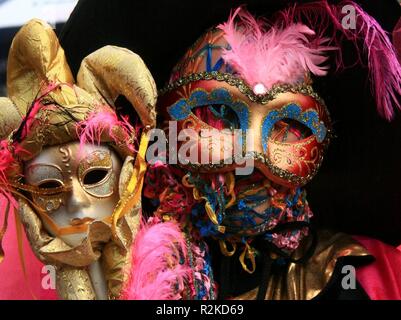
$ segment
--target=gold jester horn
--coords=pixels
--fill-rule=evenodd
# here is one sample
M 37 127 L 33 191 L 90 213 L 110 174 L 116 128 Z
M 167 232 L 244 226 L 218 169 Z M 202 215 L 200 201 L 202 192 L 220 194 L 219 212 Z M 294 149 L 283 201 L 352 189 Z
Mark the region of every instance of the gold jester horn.
M 153 127 L 155 126 L 156 118 L 155 106 L 157 97 L 157 92 L 155 83 L 151 74 L 143 61 L 138 55 L 127 49 L 113 46 L 105 46 L 89 55 L 83 60 L 77 77 L 78 86 L 84 89 L 99 99 L 112 106 L 120 95 L 125 96 L 137 113 L 143 125 Z
M 7 85 L 8 95 L 18 108 L 21 113 L 25 115 L 28 108 L 35 99 L 43 86 L 52 83 L 68 83 L 73 84 L 74 80 L 71 72 L 66 60 L 65 55 L 53 30 L 48 24 L 43 21 L 37 19 L 33 19 L 23 26 L 14 38 L 9 51 L 7 74 Z
M 112 216 L 113 234 L 116 235 L 116 225 L 119 218 L 123 216 L 140 201 L 141 192 L 146 168 L 145 156 L 148 144 L 148 130 L 156 125 L 156 115 L 155 108 L 157 97 L 157 92 L 155 83 L 153 78 L 142 59 L 138 55 L 127 49 L 113 46 L 105 46 L 89 55 L 83 60 L 77 77 L 77 81 L 79 86 L 95 96 L 100 100 L 114 107 L 114 103 L 121 94 L 129 101 L 136 112 L 145 129 L 142 133 L 140 140 L 140 144 L 131 176 L 126 185 L 126 189 L 123 193 L 121 199 Z

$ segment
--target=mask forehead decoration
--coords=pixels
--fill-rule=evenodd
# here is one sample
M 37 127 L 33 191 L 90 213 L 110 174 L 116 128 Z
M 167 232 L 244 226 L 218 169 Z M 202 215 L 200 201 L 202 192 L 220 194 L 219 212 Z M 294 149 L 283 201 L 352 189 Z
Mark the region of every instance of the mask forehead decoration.
M 115 265 L 125 266 L 128 249 L 139 225 L 140 213 L 140 197 L 146 165 L 145 154 L 148 142 L 148 132 L 155 124 L 156 88 L 152 77 L 141 58 L 131 51 L 118 47 L 106 46 L 87 56 L 83 61 L 75 84 L 62 49 L 52 28 L 40 20 L 32 20 L 22 27 L 15 37 L 11 46 L 8 60 L 7 87 L 10 98 L 0 101 L 10 111 L 3 115 L 10 125 L 1 131 L 0 168 L 0 199 L 6 220 L 9 212 L 17 211 L 22 223 L 27 226 L 27 235 L 36 254 L 43 262 L 60 265 L 60 278 L 66 272 L 88 265 L 99 259 L 102 251 L 109 255 L 106 260 L 113 265 L 109 272 L 120 272 Z M 61 285 L 59 292 L 63 298 L 79 298 L 79 291 L 71 291 L 72 286 L 81 285 L 79 278 L 84 277 L 79 270 L 69 284 Z M 117 297 L 122 286 L 123 276 L 119 281 L 109 283 L 109 297 Z M 132 105 L 132 110 L 119 110 L 116 101 L 121 95 Z M 93 291 L 90 286 L 82 291 L 82 297 L 93 298 Z M 137 115 L 137 121 L 128 122 L 128 113 Z

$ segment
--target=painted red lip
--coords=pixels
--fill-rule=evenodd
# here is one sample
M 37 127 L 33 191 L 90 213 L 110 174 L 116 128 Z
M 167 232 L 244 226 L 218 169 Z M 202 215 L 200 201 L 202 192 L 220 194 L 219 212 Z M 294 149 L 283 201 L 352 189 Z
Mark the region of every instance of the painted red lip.
M 70 225 L 74 226 L 78 226 L 82 225 L 89 224 L 94 221 L 95 221 L 95 219 L 88 217 L 87 217 L 80 219 L 81 218 L 77 218 L 71 219 L 70 224 Z

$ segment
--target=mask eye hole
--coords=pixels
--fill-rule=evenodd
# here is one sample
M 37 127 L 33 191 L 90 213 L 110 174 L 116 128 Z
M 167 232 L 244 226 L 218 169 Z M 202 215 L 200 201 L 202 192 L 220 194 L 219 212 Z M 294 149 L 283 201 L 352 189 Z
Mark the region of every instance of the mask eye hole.
M 232 130 L 241 128 L 238 117 L 236 113 L 230 106 L 220 104 L 218 105 L 212 105 L 200 106 L 192 109 L 193 114 L 201 120 L 211 126 L 215 128 L 220 130 L 224 129 L 228 129 Z
M 47 180 L 49 181 L 45 181 L 39 184 L 38 187 L 42 189 L 51 189 L 58 188 L 62 187 L 62 183 L 56 180 Z
M 290 119 L 283 119 L 280 121 L 276 122 L 273 129 L 271 134 L 271 138 L 275 141 L 287 143 L 292 142 L 296 142 L 304 139 L 312 135 L 312 131 L 308 127 L 296 120 Z
M 105 169 L 93 169 L 86 173 L 82 181 L 85 186 L 90 186 L 92 185 L 101 183 L 104 179 L 105 180 L 109 172 L 109 170 Z

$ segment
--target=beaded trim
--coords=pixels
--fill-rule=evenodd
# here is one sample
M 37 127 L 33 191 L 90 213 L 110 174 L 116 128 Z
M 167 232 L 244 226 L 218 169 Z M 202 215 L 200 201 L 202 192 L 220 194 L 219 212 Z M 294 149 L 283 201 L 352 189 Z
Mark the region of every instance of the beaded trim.
M 301 177 L 294 174 L 285 170 L 281 169 L 274 165 L 272 163 L 264 154 L 257 152 L 248 152 L 244 156 L 236 155 L 232 157 L 232 163 L 243 160 L 252 159 L 260 162 L 268 166 L 273 175 L 286 180 L 294 184 L 300 185 L 304 185 L 310 181 L 316 174 L 320 168 L 323 161 L 323 155 L 320 156 L 316 165 L 313 171 L 305 177 Z M 216 170 L 224 168 L 227 166 L 227 158 L 226 160 L 221 160 L 219 163 L 207 164 L 204 165 L 200 164 L 189 163 L 183 166 L 186 168 L 190 168 L 190 170 L 195 171 L 203 170 L 208 171 Z M 325 145 L 328 145 L 328 140 L 327 138 Z
M 36 186 L 32 186 L 21 182 L 17 180 L 14 180 L 8 185 L 18 190 L 25 191 L 34 194 L 43 195 L 41 196 L 60 194 L 58 193 L 67 192 L 71 190 L 72 190 L 72 185 L 66 185 L 49 189 L 45 188 L 41 188 Z M 0 184 L 0 186 L 4 186 L 6 185 Z
M 223 73 L 215 71 L 206 72 L 192 73 L 183 77 L 159 90 L 159 95 L 161 96 L 180 87 L 196 81 L 205 80 L 213 80 L 226 82 L 229 85 L 237 87 L 239 91 L 248 97 L 252 102 L 256 102 L 264 105 L 275 99 L 278 94 L 287 92 L 304 94 L 312 97 L 322 105 L 326 110 L 328 115 L 328 111 L 323 99 L 314 91 L 310 83 L 290 84 L 283 84 L 275 85 L 266 93 L 262 95 L 256 95 L 250 87 L 246 84 L 244 80 L 240 79 L 229 73 Z

